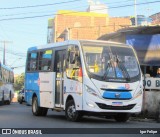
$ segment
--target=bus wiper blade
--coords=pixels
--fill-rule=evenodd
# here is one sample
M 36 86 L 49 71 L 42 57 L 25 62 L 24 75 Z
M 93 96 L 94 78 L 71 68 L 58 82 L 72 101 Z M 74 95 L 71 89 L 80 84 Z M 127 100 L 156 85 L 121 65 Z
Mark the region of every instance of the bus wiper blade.
M 106 66 L 105 71 L 103 78 L 105 80 L 106 80 L 109 70 L 109 69 L 111 66 L 111 59 L 110 59 L 107 64 L 107 68 Z
M 117 64 L 119 64 L 119 66 L 122 70 L 126 77 L 126 80 L 129 81 L 130 81 L 130 76 L 126 68 L 122 62 L 117 55 Z

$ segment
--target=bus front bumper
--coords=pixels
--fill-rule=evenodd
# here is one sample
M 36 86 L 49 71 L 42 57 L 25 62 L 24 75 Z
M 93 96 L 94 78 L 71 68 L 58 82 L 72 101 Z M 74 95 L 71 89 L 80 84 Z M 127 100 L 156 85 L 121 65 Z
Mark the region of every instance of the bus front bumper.
M 140 113 L 142 109 L 142 95 L 139 96 L 139 97 L 128 100 L 113 100 L 105 99 L 94 96 L 92 96 L 92 98 L 85 97 L 84 101 L 83 108 L 84 111 L 97 112 L 113 112 L 118 113 L 116 112 L 121 113 Z

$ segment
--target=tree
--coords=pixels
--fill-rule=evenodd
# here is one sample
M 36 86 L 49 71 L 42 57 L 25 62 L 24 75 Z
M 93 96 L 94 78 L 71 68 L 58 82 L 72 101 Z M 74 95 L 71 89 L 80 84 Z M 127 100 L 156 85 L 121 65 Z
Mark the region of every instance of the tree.
M 17 90 L 21 90 L 24 86 L 24 75 L 25 77 L 24 73 L 21 73 L 20 75 L 15 78 L 14 85 L 14 89 Z

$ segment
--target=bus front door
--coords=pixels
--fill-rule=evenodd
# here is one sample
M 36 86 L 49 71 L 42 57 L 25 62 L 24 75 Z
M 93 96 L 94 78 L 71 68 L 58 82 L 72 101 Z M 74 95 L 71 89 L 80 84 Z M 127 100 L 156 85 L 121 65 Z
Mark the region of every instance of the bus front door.
M 60 51 L 55 51 L 55 66 L 56 76 L 55 87 L 56 85 L 55 90 L 55 107 L 62 107 L 64 103 L 63 102 L 63 90 L 64 78 L 63 74 L 64 76 L 65 66 L 66 50 L 58 50 Z

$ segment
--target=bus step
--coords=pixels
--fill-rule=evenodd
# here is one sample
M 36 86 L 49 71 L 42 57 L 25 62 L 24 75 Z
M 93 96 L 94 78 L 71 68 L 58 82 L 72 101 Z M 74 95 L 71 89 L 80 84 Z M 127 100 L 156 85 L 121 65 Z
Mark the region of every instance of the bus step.
M 54 108 L 52 109 L 58 112 L 60 112 L 64 110 L 63 108 Z

